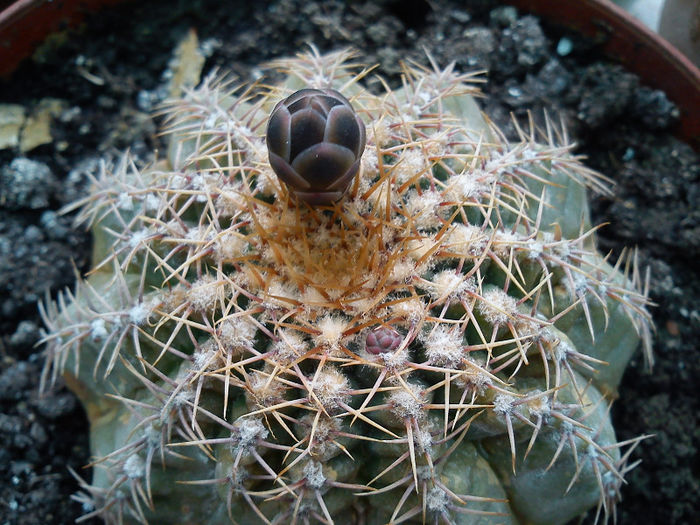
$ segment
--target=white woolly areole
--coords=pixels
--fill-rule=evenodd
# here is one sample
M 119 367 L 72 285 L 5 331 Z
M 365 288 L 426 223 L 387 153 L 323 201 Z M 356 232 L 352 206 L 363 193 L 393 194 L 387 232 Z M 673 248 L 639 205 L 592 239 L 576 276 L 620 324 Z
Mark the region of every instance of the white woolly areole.
M 486 238 L 486 235 L 480 227 L 470 224 L 456 223 L 451 226 L 449 233 L 447 234 L 448 244 L 458 244 L 467 246 L 478 240 Z
M 263 244 L 258 247 L 257 254 L 259 255 L 261 262 L 271 265 L 278 265 L 277 255 L 273 249 L 267 244 Z
M 576 429 L 576 428 L 571 422 L 567 421 L 562 421 L 560 425 L 560 435 L 566 435 L 573 434 Z M 582 435 L 583 434 L 587 434 L 585 431 L 581 430 Z
M 374 178 L 377 174 L 379 168 L 378 163 L 378 159 L 377 155 L 376 150 L 372 149 L 366 149 L 361 159 L 362 170 L 361 173 L 363 175 L 362 179 L 370 179 Z
M 409 284 L 416 274 L 415 261 L 410 261 L 404 258 L 396 262 L 392 267 L 390 273 L 389 280 L 396 283 Z
M 326 477 L 323 472 L 322 464 L 318 461 L 310 460 L 305 465 L 303 469 L 303 473 L 306 480 L 306 485 L 311 488 L 316 489 L 321 489 L 324 485 L 326 481 Z
M 450 500 L 444 490 L 434 485 L 428 492 L 426 496 L 426 505 L 429 511 L 435 512 L 440 514 L 446 511 Z
M 538 333 L 539 340 L 548 345 L 552 346 L 558 343 L 559 339 L 555 334 L 552 329 L 548 326 L 541 326 Z
M 382 119 L 371 123 L 371 125 L 367 127 L 367 143 L 370 144 L 378 145 L 382 147 L 386 146 L 391 140 L 391 130 L 386 120 Z
M 135 232 L 127 232 L 127 243 L 130 248 L 135 248 L 142 244 L 151 235 L 151 231 L 146 228 L 140 230 Z
M 233 272 L 227 276 L 232 283 L 238 287 L 246 290 L 251 293 L 258 293 L 261 289 L 261 282 L 258 280 L 257 275 L 250 271 L 247 271 L 244 267 L 243 271 Z M 264 277 L 265 271 L 260 274 Z
M 408 350 L 406 348 L 402 349 L 403 350 L 384 353 L 381 353 L 375 356 L 371 356 L 375 359 L 381 360 L 385 366 L 389 369 L 403 369 L 409 358 Z
M 565 261 L 570 257 L 571 253 L 571 248 L 568 240 L 563 240 L 558 242 L 554 242 L 552 237 L 552 242 L 554 243 L 553 248 L 554 253 L 560 258 Z
M 396 175 L 396 179 L 399 184 L 403 184 L 420 173 L 424 173 L 427 168 L 426 160 L 422 152 L 418 149 L 405 149 L 400 155 L 392 172 Z
M 301 421 L 306 428 L 306 432 L 302 431 L 302 437 L 309 437 L 313 428 L 313 438 L 309 446 L 309 450 L 312 456 L 320 461 L 324 462 L 343 451 L 336 440 L 338 433 L 342 428 L 342 421 L 338 418 L 324 416 L 317 418 L 308 414 L 302 417 Z
M 171 190 L 182 189 L 186 187 L 187 183 L 187 179 L 182 175 L 178 173 L 174 173 L 168 178 L 167 187 Z
M 498 152 L 491 151 L 491 158 L 486 163 L 483 170 L 484 174 L 492 176 L 496 180 L 500 179 L 505 174 L 510 173 L 512 156 L 510 151 Z
M 426 355 L 430 363 L 439 366 L 448 366 L 454 368 L 461 362 L 463 355 L 463 345 L 462 334 L 457 330 L 451 330 L 443 326 L 437 326 L 426 334 L 422 334 L 421 338 L 426 350 Z
M 91 339 L 96 340 L 104 339 L 108 334 L 106 327 L 105 319 L 98 318 L 93 320 L 90 324 L 90 335 Z
M 219 289 L 221 285 L 212 275 L 205 275 L 193 283 L 186 293 L 186 297 L 194 309 L 200 311 L 206 311 L 214 307 L 218 296 Z
M 243 147 L 252 162 L 256 165 L 261 165 L 268 161 L 268 153 L 265 141 L 258 137 L 249 130 L 249 132 Z
M 439 227 L 441 223 L 439 216 L 440 208 L 440 204 L 444 198 L 437 192 L 428 190 L 424 191 L 420 194 L 416 191 L 412 189 L 408 194 L 404 207 L 406 212 L 411 218 L 412 223 L 420 230 L 427 230 Z
M 194 193 L 196 201 L 202 203 L 207 201 L 207 195 L 214 192 L 213 190 L 218 186 L 219 182 L 218 175 L 207 173 L 194 173 L 190 179 L 190 187 L 198 193 Z
M 168 413 L 170 406 L 177 408 L 191 404 L 195 397 L 194 392 L 189 389 L 190 387 L 188 383 L 187 385 L 174 396 L 169 404 L 165 404 L 161 412 L 161 417 L 169 420 L 171 416 Z M 187 383 L 189 378 L 185 376 L 188 372 L 183 369 L 176 379 L 177 384 Z
M 508 257 L 511 251 L 519 248 L 523 245 L 523 241 L 519 235 L 503 230 L 497 230 L 494 235 L 494 240 L 492 244 L 492 249 L 499 257 L 504 258 Z
M 530 413 L 535 416 L 548 416 L 551 412 L 551 403 L 549 397 L 544 395 L 541 395 L 532 399 L 527 402 L 527 407 Z M 532 392 L 528 393 L 528 395 L 536 395 L 541 392 L 537 390 Z
M 463 274 L 456 274 L 454 270 L 449 269 L 437 273 L 433 277 L 427 284 L 431 297 L 435 300 L 449 298 L 453 300 L 463 299 L 466 292 L 476 292 L 475 278 L 471 277 L 467 280 Z
M 193 366 L 196 371 L 206 370 L 211 368 L 212 363 L 216 360 L 217 355 L 215 351 L 210 348 L 204 348 L 200 351 L 195 353 L 193 357 Z
M 412 239 L 407 242 L 406 245 L 407 250 L 410 257 L 417 261 L 423 259 L 430 252 L 434 253 L 434 249 L 437 243 L 432 236 L 428 236 L 417 239 Z
M 146 439 L 147 446 L 154 448 L 160 448 L 162 441 L 162 434 L 161 429 L 156 429 L 152 424 L 148 424 L 144 429 L 142 436 Z
M 191 244 L 202 245 L 203 243 L 211 240 L 214 234 L 205 226 L 189 226 L 185 234 L 184 239 L 189 242 L 186 244 Z
M 186 226 L 179 221 L 175 220 L 169 220 L 164 226 L 161 230 L 165 235 L 174 238 L 180 239 L 184 239 L 187 235 Z
M 364 316 L 368 314 L 376 305 L 376 299 L 369 297 L 363 297 L 355 299 L 353 298 L 348 299 L 347 304 L 352 308 L 355 313 L 360 314 Z
M 533 240 L 527 244 L 526 258 L 527 257 L 532 260 L 535 260 L 541 257 L 544 251 L 544 244 L 541 242 Z
M 132 324 L 137 325 L 141 325 L 145 323 L 148 319 L 151 313 L 152 309 L 152 305 L 148 302 L 140 302 L 133 306 L 128 312 L 129 320 Z
M 132 211 L 134 206 L 133 199 L 127 192 L 121 192 L 118 197 L 115 204 L 118 209 L 126 211 Z
M 247 448 L 255 444 L 258 439 L 264 439 L 268 436 L 269 432 L 259 418 L 251 417 L 241 417 L 234 424 L 235 429 L 232 433 L 232 438 L 236 441 L 239 448 Z
M 279 188 L 279 183 L 276 176 L 270 167 L 268 170 L 264 163 L 260 172 L 256 180 L 256 185 L 255 190 L 264 196 L 268 195 L 272 195 L 277 192 L 277 188 Z
M 188 301 L 187 295 L 189 288 L 182 284 L 177 284 L 169 288 L 164 288 L 158 291 L 160 306 L 161 309 L 168 312 L 172 312 L 181 308 L 183 303 Z
M 518 318 L 514 323 L 515 330 L 519 338 L 524 342 L 526 339 L 532 341 L 540 338 L 543 322 L 539 320 L 526 318 Z
M 217 261 L 226 261 L 236 259 L 241 257 L 247 252 L 248 244 L 244 237 L 238 234 L 231 232 L 227 232 L 217 237 L 214 242 L 214 255 Z
M 475 200 L 483 193 L 487 193 L 489 190 L 488 186 L 478 179 L 471 173 L 463 173 L 450 177 L 449 185 L 445 191 L 446 199 L 454 201 L 458 203 L 462 203 Z
M 305 354 L 309 347 L 308 343 L 296 332 L 288 329 L 280 329 L 278 332 L 279 339 L 273 343 L 271 350 L 275 353 L 277 363 L 285 364 L 290 362 Z
M 429 158 L 443 157 L 453 149 L 449 145 L 449 140 L 448 131 L 430 136 L 422 141 L 422 146 L 428 157 Z
M 275 228 L 279 224 L 286 224 L 282 221 L 285 217 L 278 217 L 275 212 L 262 208 L 260 209 L 256 209 L 255 213 L 255 217 L 258 222 L 263 230 L 270 230 Z M 279 213 L 287 213 L 286 218 L 292 217 L 289 213 L 283 210 Z
M 327 365 L 311 382 L 310 387 L 314 395 L 327 410 L 332 410 L 338 407 L 340 403 L 344 403 L 347 398 L 348 384 L 347 378 L 339 371 Z
M 258 371 L 254 371 L 249 375 L 246 383 L 249 394 L 253 397 L 256 402 L 264 406 L 266 406 L 277 403 L 283 393 L 285 388 L 283 384 L 278 381 L 272 380 L 266 375 Z
M 474 257 L 479 257 L 485 249 L 488 243 L 488 237 L 480 228 L 472 225 L 456 224 L 447 235 L 445 244 L 447 249 L 451 252 L 455 252 L 465 255 L 470 255 Z
M 546 356 L 550 360 L 554 360 L 558 362 L 562 362 L 566 361 L 569 355 L 575 351 L 573 347 L 569 343 L 564 340 L 557 340 L 551 347 L 551 352 Z
M 420 428 L 418 432 L 414 432 L 413 436 L 414 442 L 419 452 L 419 453 L 430 452 L 432 448 L 433 443 L 433 439 L 431 434 L 428 430 Z
M 515 299 L 499 289 L 491 289 L 483 294 L 483 300 L 479 301 L 477 307 L 479 311 L 490 324 L 495 325 L 497 324 L 502 325 L 510 321 L 517 313 L 517 303 Z
M 161 207 L 164 201 L 161 197 L 153 193 L 149 193 L 144 200 L 144 205 L 147 211 L 153 212 L 157 212 Z
M 304 290 L 301 295 L 301 301 L 307 309 L 310 307 L 317 307 L 328 303 L 328 299 L 314 286 L 307 286 Z
M 462 372 L 455 380 L 456 384 L 465 388 L 472 388 L 478 393 L 483 393 L 486 387 L 491 384 L 492 380 L 483 368 L 483 363 L 480 363 L 468 355 L 462 358 L 465 365 Z
M 220 216 L 229 217 L 239 214 L 241 211 L 246 210 L 246 202 L 244 196 L 240 193 L 236 187 L 230 186 L 224 186 L 216 200 L 215 205 L 217 211 Z
M 343 332 L 347 329 L 347 321 L 339 317 L 333 316 L 328 316 L 321 319 L 318 323 L 316 327 L 320 332 L 319 334 L 314 336 L 315 342 L 319 345 L 331 348 L 337 348 L 343 336 Z
M 265 294 L 264 306 L 270 308 L 289 307 L 296 303 L 296 301 L 299 296 L 298 289 L 290 283 L 277 278 L 271 278 L 268 283 L 268 287 Z
M 390 307 L 391 312 L 398 317 L 406 319 L 411 324 L 415 324 L 423 320 L 428 315 L 427 307 L 421 299 L 417 297 L 411 297 L 395 304 Z
M 517 399 L 516 397 L 508 394 L 500 393 L 494 397 L 493 405 L 494 403 L 493 411 L 499 414 L 506 415 L 512 413 L 514 408 L 513 404 Z
M 218 332 L 219 340 L 226 350 L 231 351 L 239 351 L 251 347 L 257 330 L 255 323 L 245 316 L 233 316 L 227 318 L 218 325 Z
M 125 475 L 132 479 L 137 479 L 142 478 L 145 472 L 145 466 L 143 461 L 138 454 L 133 454 L 128 457 L 124 463 L 122 469 Z
M 425 402 L 419 385 L 408 383 L 411 392 L 405 390 L 405 387 L 392 393 L 389 397 L 388 403 L 393 413 L 401 419 L 409 419 L 407 418 L 420 419 L 423 415 L 423 406 Z
M 581 273 L 576 272 L 572 272 L 572 279 L 570 280 L 568 279 L 564 281 L 567 289 L 572 295 L 574 297 L 584 295 L 587 293 L 589 286 L 589 281 L 587 277 Z

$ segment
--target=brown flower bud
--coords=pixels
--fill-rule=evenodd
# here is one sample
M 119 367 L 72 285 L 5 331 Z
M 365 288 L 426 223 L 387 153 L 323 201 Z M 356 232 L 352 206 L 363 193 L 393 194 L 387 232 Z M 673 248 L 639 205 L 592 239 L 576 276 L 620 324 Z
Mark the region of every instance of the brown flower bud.
M 277 175 L 299 199 L 313 205 L 327 205 L 339 200 L 347 190 L 359 167 L 360 159 L 365 146 L 365 127 L 347 99 L 337 91 L 330 89 L 301 89 L 277 104 L 271 114 L 267 130 L 267 142 L 270 165 Z

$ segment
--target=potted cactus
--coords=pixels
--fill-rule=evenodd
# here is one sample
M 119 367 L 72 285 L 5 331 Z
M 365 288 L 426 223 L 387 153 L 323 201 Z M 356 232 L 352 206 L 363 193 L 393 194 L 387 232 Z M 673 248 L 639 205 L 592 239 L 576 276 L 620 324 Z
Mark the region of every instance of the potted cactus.
M 608 192 L 605 178 L 580 164 L 564 134 L 550 121 L 546 130 L 522 129 L 519 142 L 510 142 L 478 111 L 472 74 L 460 74 L 451 67 L 405 65 L 405 87 L 375 95 L 361 85 L 368 69 L 356 65 L 349 50 L 322 55 L 313 48 L 309 52 L 271 64 L 287 77 L 276 87 L 234 85 L 212 76 L 183 98 L 170 101 L 165 112 L 168 156 L 152 165 L 138 166 L 126 156 L 99 171 L 89 196 L 74 205 L 94 235 L 93 269 L 74 291 L 45 306 L 48 383 L 61 374 L 83 402 L 90 420 L 94 475 L 83 483 L 82 502 L 108 523 L 564 523 L 593 507 L 604 517 L 612 515 L 636 440 L 617 442 L 608 411 L 627 361 L 641 342 L 650 361 L 648 302 L 632 251 L 615 262 L 596 251 L 585 191 Z
M 573 24 L 560 12 L 608 5 L 602 1 L 519 3 L 543 17 L 541 21 L 495 2 L 417 2 L 408 10 L 393 2 L 362 4 L 285 1 L 233 9 L 214 1 L 136 5 L 103 10 L 74 33 L 57 33 L 39 48 L 31 13 L 95 6 L 104 2 L 39 2 L 28 0 L 0 12 L 0 101 L 23 118 L 0 122 L 0 132 L 10 132 L 0 151 L 0 296 L 2 300 L 0 387 L 0 500 L 9 524 L 160 520 L 200 522 L 203 507 L 210 522 L 328 521 L 324 506 L 335 523 L 453 521 L 459 522 L 560 521 L 590 508 L 586 522 L 612 515 L 619 522 L 684 523 L 697 513 L 693 468 L 695 395 L 694 321 L 699 305 L 692 262 L 697 254 L 695 158 L 669 131 L 696 141 L 697 74 L 671 56 L 669 70 L 639 63 L 668 49 L 654 44 L 646 53 L 618 53 L 652 37 L 614 29 L 621 17 L 574 16 L 588 42 L 547 22 Z M 310 104 L 315 138 L 287 150 L 285 134 L 266 134 L 275 106 L 305 87 L 340 94 Z M 224 81 L 217 75 L 152 119 L 151 110 L 168 90 L 183 41 L 205 71 L 234 72 Z M 374 72 L 344 62 L 348 74 L 312 75 L 335 61 L 320 54 L 275 64 L 265 86 L 253 83 L 269 60 L 301 51 L 309 40 L 330 51 L 350 44 L 363 51 L 354 61 L 380 65 Z M 646 293 L 654 299 L 656 366 L 648 373 L 649 350 L 633 353 L 635 338 L 647 340 Z M 602 59 L 599 50 L 614 54 L 653 85 L 658 80 L 678 107 Z M 294 159 L 315 144 L 317 152 L 347 150 L 324 158 L 334 176 L 320 181 L 309 164 Z M 48 289 L 56 302 L 44 300 L 49 350 L 34 345 L 41 337 L 36 301 Z M 473 104 L 476 77 L 457 72 L 489 68 L 486 97 Z M 486 317 L 499 289 L 511 298 L 497 327 Z M 277 407 L 252 391 L 261 377 L 280 390 Z M 401 289 L 429 311 L 415 318 L 391 314 L 409 304 Z M 346 100 L 356 117 L 340 125 L 327 115 Z M 342 395 L 322 397 L 323 382 L 336 370 Z M 38 123 L 46 139 L 32 149 L 20 137 Z M 388 279 L 374 285 L 357 277 L 368 263 Z M 396 411 L 417 398 L 416 430 Z M 198 304 L 197 291 L 223 293 L 211 308 Z M 270 369 L 285 346 L 295 358 L 272 374 Z M 455 349 L 460 335 L 463 363 L 428 348 Z M 566 122 L 570 134 L 541 115 L 541 107 Z M 482 257 L 453 257 L 474 242 Z M 452 243 L 460 225 L 475 226 L 462 242 Z M 193 310 L 167 310 L 165 295 Z M 348 243 L 375 238 L 365 254 Z M 638 269 L 650 266 L 652 278 L 642 286 Z M 64 382 L 84 400 L 92 431 L 81 407 Z M 252 321 L 232 331 L 225 326 L 241 317 Z M 619 345 L 616 362 L 599 350 Z M 618 184 L 583 167 L 577 155 Z M 508 165 L 494 182 L 492 169 L 502 161 Z M 617 326 L 628 341 L 608 341 Z M 435 239 L 434 249 L 421 253 L 425 237 Z M 461 174 L 482 173 L 475 187 Z M 243 141 L 217 151 L 230 135 Z M 409 391 L 414 392 L 401 404 L 391 395 Z M 245 179 L 251 193 L 230 189 Z M 55 357 L 39 380 L 45 356 Z M 71 214 L 55 213 L 72 199 Z M 430 95 L 426 81 L 445 89 Z M 527 124 L 527 110 L 543 130 Z M 32 52 L 10 79 L 5 75 Z M 657 436 L 631 450 L 649 432 Z M 242 476 L 233 491 L 231 472 Z M 616 321 L 633 304 L 626 322 Z

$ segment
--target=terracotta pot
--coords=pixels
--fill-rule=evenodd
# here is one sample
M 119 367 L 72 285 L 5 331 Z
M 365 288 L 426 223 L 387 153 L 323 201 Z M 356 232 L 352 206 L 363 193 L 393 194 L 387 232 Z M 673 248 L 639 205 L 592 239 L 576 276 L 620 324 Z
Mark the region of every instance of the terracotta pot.
M 700 3 L 696 0 L 666 0 L 661 15 L 659 26 L 659 33 L 692 60 L 696 66 L 700 66 Z
M 546 21 L 573 29 L 599 43 L 603 53 L 613 60 L 618 60 L 629 70 L 637 74 L 646 85 L 663 90 L 679 108 L 681 113 L 678 136 L 700 151 L 700 71 L 687 58 L 661 37 L 647 28 L 625 11 L 607 0 L 510 0 L 509 3 L 523 11 L 535 13 Z M 0 76 L 9 75 L 23 59 L 31 55 L 36 48 L 51 32 L 77 25 L 87 13 L 95 11 L 105 6 L 121 3 L 126 0 L 17 0 L 0 12 Z

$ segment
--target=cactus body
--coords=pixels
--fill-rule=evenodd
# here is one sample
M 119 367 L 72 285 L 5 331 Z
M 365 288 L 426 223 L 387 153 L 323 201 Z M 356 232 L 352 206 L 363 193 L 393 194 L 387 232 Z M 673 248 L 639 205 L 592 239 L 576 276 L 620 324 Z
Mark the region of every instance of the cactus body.
M 580 164 L 554 130 L 523 132 L 519 143 L 509 143 L 477 110 L 469 75 L 408 65 L 403 88 L 376 97 L 363 89 L 350 67 L 348 51 L 324 56 L 313 53 L 277 63 L 289 74 L 289 82 L 263 94 L 208 79 L 188 97 L 171 103 L 167 125 L 170 141 L 169 159 L 138 168 L 127 157 L 96 175 L 94 191 L 81 205 L 80 216 L 94 231 L 94 270 L 77 288 L 46 308 L 48 355 L 46 379 L 62 374 L 84 403 L 90 419 L 95 472 L 82 497 L 108 522 L 189 523 L 563 523 L 598 504 L 600 512 L 611 513 L 628 457 L 616 441 L 607 410 L 627 361 L 641 339 L 648 340 L 649 323 L 636 269 L 629 258 L 614 265 L 596 251 L 586 203 L 586 187 L 604 191 L 606 181 Z M 315 207 L 295 199 L 271 171 L 264 135 L 271 108 L 302 85 L 319 90 L 342 89 L 367 126 L 367 145 L 359 170 L 341 201 Z

